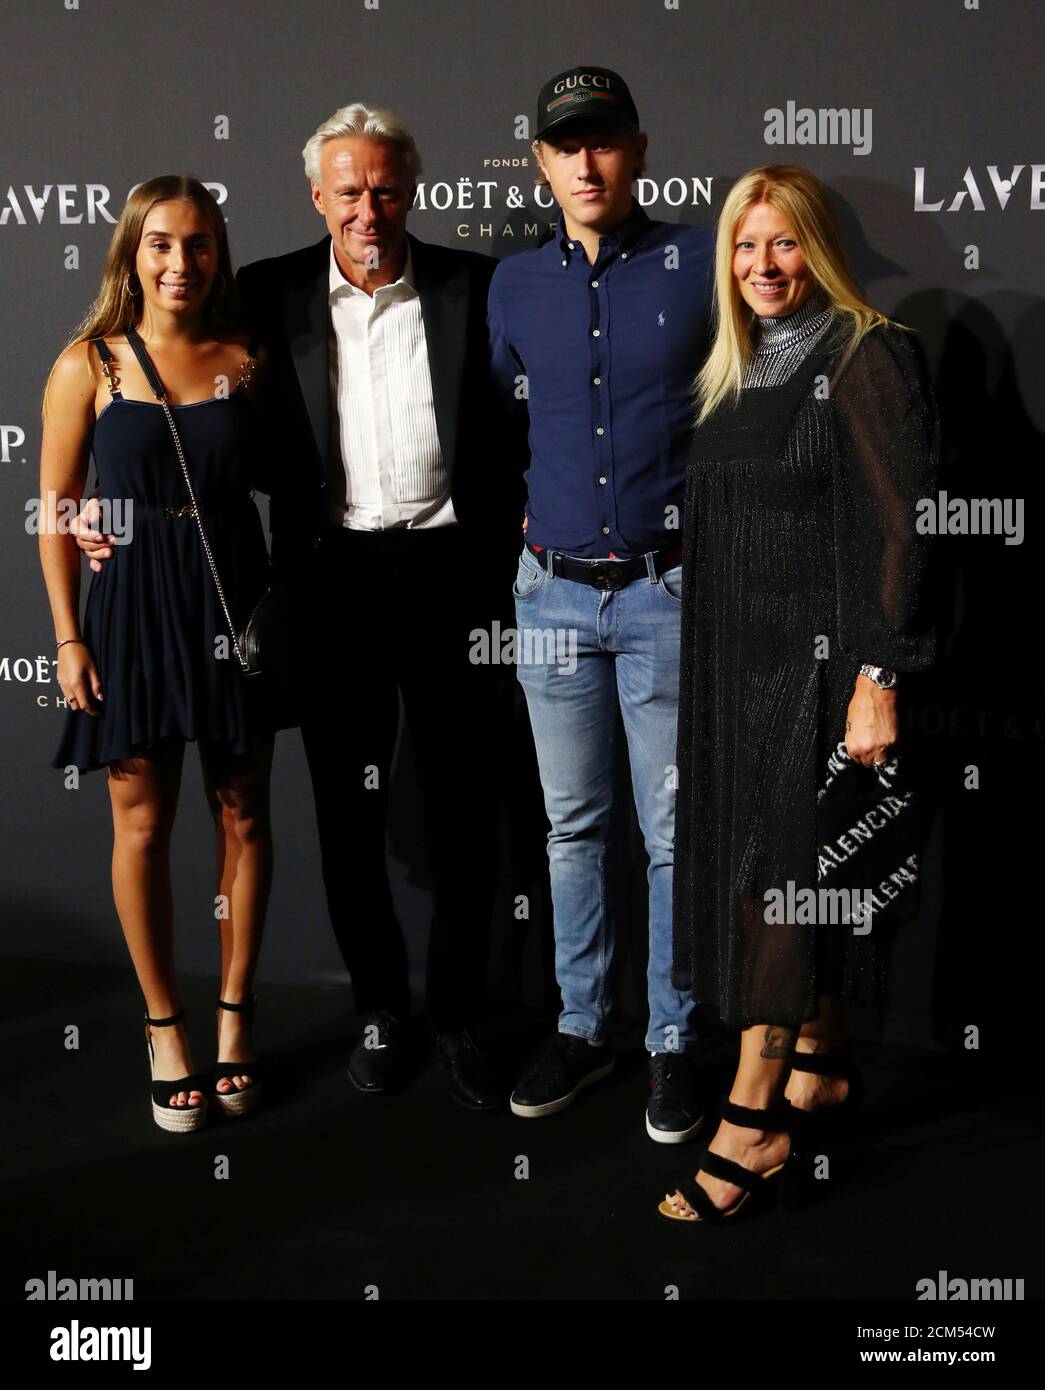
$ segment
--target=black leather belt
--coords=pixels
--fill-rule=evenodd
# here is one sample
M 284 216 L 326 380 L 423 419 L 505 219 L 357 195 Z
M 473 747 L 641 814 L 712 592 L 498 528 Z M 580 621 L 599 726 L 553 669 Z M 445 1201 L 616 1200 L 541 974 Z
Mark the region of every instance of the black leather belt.
M 547 556 L 552 554 L 551 574 L 587 584 L 598 589 L 617 590 L 636 579 L 649 577 L 645 556 L 638 556 L 627 559 L 586 559 L 564 555 L 559 551 L 537 550 L 527 541 L 525 547 L 543 569 L 548 570 Z M 654 571 L 658 575 L 679 565 L 682 560 L 682 545 L 668 549 L 653 552 Z

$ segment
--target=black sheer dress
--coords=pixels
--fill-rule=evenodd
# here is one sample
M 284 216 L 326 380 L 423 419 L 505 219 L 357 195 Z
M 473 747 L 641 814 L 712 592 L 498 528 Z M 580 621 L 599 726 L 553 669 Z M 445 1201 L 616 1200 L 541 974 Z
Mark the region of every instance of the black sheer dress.
M 794 1027 L 816 1015 L 821 994 L 880 1003 L 883 977 L 879 935 L 873 928 L 809 923 L 799 911 L 791 921 L 767 920 L 768 895 L 817 889 L 826 861 L 818 851 L 818 794 L 830 779 L 860 664 L 873 663 L 907 674 L 932 662 L 934 639 L 920 602 L 928 539 L 916 531 L 916 501 L 934 492 L 938 449 L 936 410 L 923 352 L 913 334 L 887 325 L 869 332 L 847 363 L 842 351 L 849 324 L 818 292 L 786 320 L 764 320 L 739 402 L 719 409 L 695 434 L 687 469 L 674 875 L 674 987 L 693 990 L 701 1014 L 739 1029 L 762 1023 Z M 890 778 L 850 763 L 850 772 L 871 799 L 899 804 Z

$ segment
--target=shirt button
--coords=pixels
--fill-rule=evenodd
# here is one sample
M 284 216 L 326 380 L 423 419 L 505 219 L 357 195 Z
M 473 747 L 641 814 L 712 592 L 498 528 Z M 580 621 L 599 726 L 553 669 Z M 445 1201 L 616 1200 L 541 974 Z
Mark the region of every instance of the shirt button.
M 597 385 L 601 385 L 601 377 L 597 376 L 593 378 L 593 384 Z
M 593 280 L 591 283 L 591 287 L 596 288 L 600 285 L 598 280 Z
M 605 433 L 603 427 L 597 427 L 596 432 L 597 435 L 601 436 Z
M 610 530 L 609 526 L 603 526 L 602 529 L 603 534 L 609 534 Z
M 604 485 L 607 481 L 606 477 L 602 476 L 598 480 L 600 484 Z
M 592 336 L 596 338 L 600 336 L 600 330 L 596 329 L 592 331 Z
M 570 250 L 575 249 L 575 244 L 571 241 L 567 243 Z
M 628 253 L 624 252 L 621 252 L 621 259 L 627 259 Z
M 568 265 L 568 261 L 564 258 L 562 261 L 562 266 L 565 267 Z

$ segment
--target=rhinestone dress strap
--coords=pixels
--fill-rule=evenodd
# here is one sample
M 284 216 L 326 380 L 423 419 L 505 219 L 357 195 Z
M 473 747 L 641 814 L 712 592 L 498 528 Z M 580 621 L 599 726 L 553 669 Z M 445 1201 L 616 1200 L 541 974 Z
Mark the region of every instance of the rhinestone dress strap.
M 240 365 L 234 387 L 237 390 L 240 386 L 247 387 L 254 381 L 258 365 L 257 359 L 249 353 Z
M 119 388 L 119 380 L 115 360 L 104 338 L 91 339 L 97 349 L 101 362 L 101 371 L 106 381 L 111 399 L 116 400 L 122 399 L 122 393 Z

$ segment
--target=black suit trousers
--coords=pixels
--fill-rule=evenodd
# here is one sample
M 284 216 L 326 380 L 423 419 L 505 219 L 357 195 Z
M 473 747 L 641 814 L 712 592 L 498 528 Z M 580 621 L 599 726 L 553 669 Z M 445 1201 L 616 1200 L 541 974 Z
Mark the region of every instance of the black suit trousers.
M 471 631 L 491 622 L 481 564 L 472 561 L 458 525 L 448 527 L 367 531 L 328 528 L 317 552 L 313 610 L 317 621 L 315 648 L 322 659 L 302 698 L 302 732 L 314 790 L 326 896 L 336 940 L 351 979 L 357 1010 L 387 1009 L 404 1018 L 410 1007 L 406 949 L 392 903 L 385 849 L 390 770 L 398 731 L 400 692 L 414 752 L 433 895 L 426 992 L 428 1021 L 439 1030 L 470 1026 L 482 1012 L 496 871 L 498 794 L 494 733 L 499 685 L 495 668 L 470 661 Z

